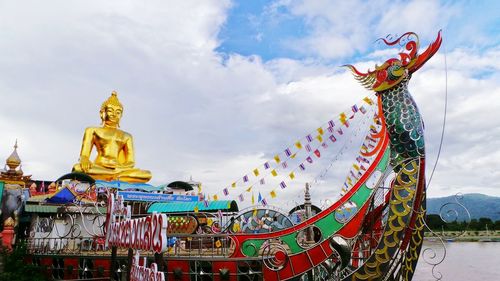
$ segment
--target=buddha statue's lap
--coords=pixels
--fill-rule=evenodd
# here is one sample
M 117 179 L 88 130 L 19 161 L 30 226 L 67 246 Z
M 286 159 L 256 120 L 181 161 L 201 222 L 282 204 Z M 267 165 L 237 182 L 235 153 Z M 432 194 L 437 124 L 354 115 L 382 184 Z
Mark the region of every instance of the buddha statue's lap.
M 108 181 L 117 180 L 128 182 L 145 182 L 149 181 L 152 175 L 149 171 L 134 168 L 134 153 L 132 136 L 118 128 L 123 108 L 114 91 L 110 98 L 102 104 L 100 112 L 103 123 L 103 127 L 91 127 L 86 129 L 84 134 L 80 156 L 80 162 L 73 166 L 73 171 L 86 173 L 95 179 Z M 89 158 L 94 147 L 97 153 L 97 158 L 92 162 Z

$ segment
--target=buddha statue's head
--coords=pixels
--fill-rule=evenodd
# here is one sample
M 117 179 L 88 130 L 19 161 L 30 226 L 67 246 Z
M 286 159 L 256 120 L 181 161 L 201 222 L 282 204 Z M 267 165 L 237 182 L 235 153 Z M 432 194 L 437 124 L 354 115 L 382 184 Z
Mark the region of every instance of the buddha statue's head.
M 113 91 L 108 99 L 102 103 L 100 111 L 100 115 L 102 123 L 105 127 L 119 127 L 119 123 L 122 116 L 123 111 L 123 107 L 118 99 L 116 91 Z

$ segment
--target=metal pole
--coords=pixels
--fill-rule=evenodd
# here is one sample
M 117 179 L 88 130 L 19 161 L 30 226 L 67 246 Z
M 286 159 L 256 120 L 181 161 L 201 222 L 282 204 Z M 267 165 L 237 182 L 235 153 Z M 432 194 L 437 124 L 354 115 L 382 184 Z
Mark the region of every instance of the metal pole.
M 117 269 L 116 268 L 117 258 L 116 260 L 117 254 L 117 248 L 116 246 L 112 246 L 111 259 L 110 277 L 111 280 L 115 280 L 114 275 Z
M 131 270 L 133 259 L 133 250 L 134 249 L 130 248 L 128 250 L 128 258 L 127 275 L 127 281 L 130 281 L 131 275 Z M 145 264 L 144 266 L 146 266 Z

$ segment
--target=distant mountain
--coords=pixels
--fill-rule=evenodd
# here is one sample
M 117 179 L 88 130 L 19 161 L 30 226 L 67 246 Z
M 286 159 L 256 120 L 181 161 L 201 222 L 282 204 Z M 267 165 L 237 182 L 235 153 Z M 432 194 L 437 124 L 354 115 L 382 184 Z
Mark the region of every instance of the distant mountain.
M 482 217 L 489 218 L 493 221 L 500 220 L 500 197 L 496 197 L 475 193 L 470 194 L 464 194 L 462 198 L 458 202 L 465 206 L 469 212 L 472 219 L 478 219 Z M 457 216 L 454 214 L 458 214 L 458 220 L 462 221 L 466 219 L 466 212 L 460 206 L 456 204 L 456 196 L 447 196 L 449 197 L 431 198 L 427 198 L 427 214 L 439 214 L 441 208 L 443 207 L 444 212 L 442 212 L 443 215 L 447 213 L 451 216 Z

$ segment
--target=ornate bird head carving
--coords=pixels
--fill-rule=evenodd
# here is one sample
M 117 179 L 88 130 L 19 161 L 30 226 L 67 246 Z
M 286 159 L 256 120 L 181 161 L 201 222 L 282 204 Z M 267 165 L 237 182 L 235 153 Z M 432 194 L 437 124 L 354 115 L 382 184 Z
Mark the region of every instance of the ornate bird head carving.
M 344 65 L 349 68 L 357 80 L 365 87 L 370 90 L 380 92 L 391 88 L 416 71 L 421 67 L 436 53 L 440 46 L 442 41 L 440 30 L 436 39 L 423 53 L 418 54 L 419 42 L 418 36 L 412 32 L 407 32 L 396 39 L 391 41 L 384 38 L 379 39 L 389 46 L 392 46 L 397 44 L 404 45 L 404 51 L 399 54 L 399 58 L 392 58 L 386 61 L 380 66 L 376 65 L 374 71 L 368 70 L 367 74 L 359 71 L 352 65 Z

